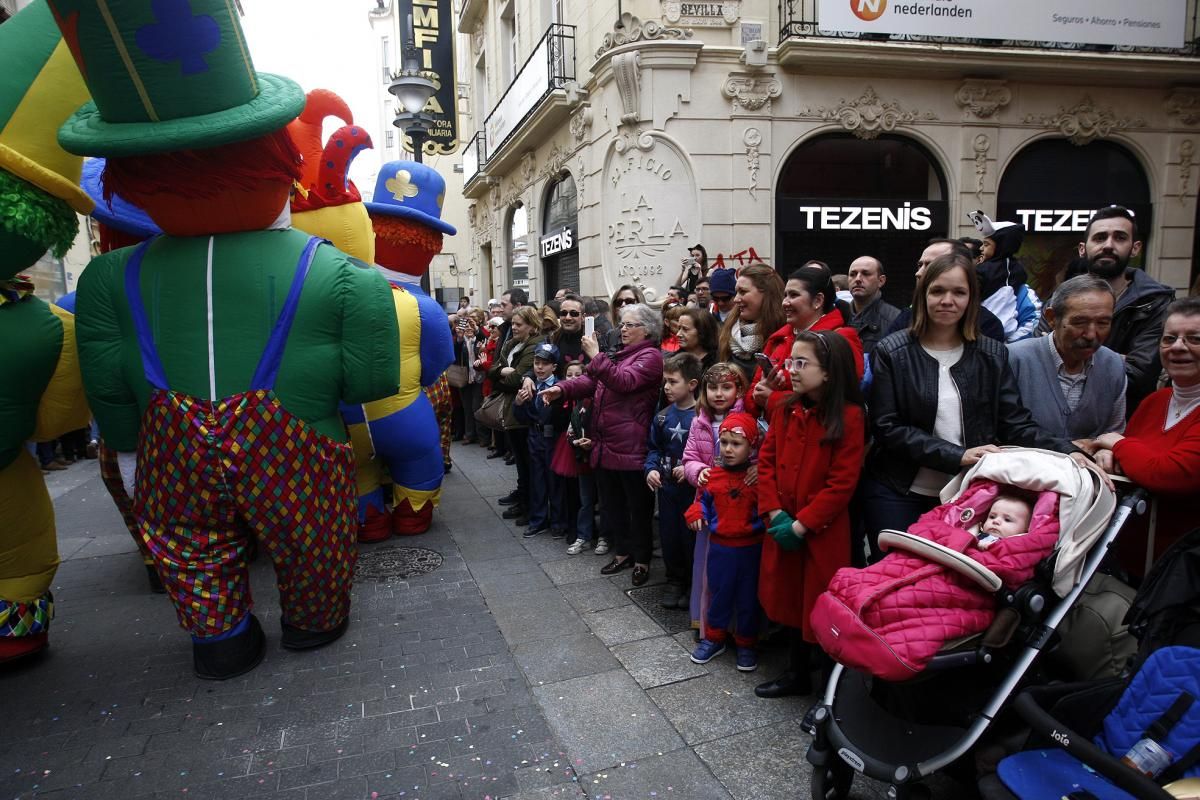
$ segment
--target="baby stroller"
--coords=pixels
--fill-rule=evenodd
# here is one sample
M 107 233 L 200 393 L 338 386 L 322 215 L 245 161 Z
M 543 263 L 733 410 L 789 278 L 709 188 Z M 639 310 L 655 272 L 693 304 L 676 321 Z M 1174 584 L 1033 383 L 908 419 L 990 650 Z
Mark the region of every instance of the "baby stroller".
M 951 516 L 960 497 L 978 492 L 978 482 L 1015 486 L 1039 494 L 1038 510 L 1047 491 L 1057 495 L 1059 535 L 1052 554 L 1040 563 L 1034 579 L 1016 589 L 1006 588 L 996 574 L 964 554 L 902 531 L 882 531 L 878 539 L 882 548 L 917 554 L 994 593 L 997 609 L 989 629 L 964 641 L 949 642 L 925 664 L 921 672 L 902 682 L 884 681 L 868 673 L 836 664 L 812 715 L 816 731 L 806 759 L 813 765 L 812 796 L 821 800 L 848 797 L 855 771 L 889 784 L 888 797 L 910 798 L 921 780 L 953 764 L 974 747 L 1042 651 L 1054 642 L 1054 631 L 1098 567 L 1130 514 L 1144 512 L 1144 495 L 1137 490 L 1117 505 L 1116 495 L 1106 487 L 1099 469 L 1082 467 L 1063 454 L 1039 450 L 1009 448 L 987 456 L 951 481 L 942 493 L 940 510 Z
M 1140 645 L 1126 676 L 1076 683 L 1059 683 L 1025 689 L 1013 705 L 1033 731 L 1025 749 L 1002 760 L 995 774 L 984 775 L 978 786 L 987 800 L 1010 800 L 1068 796 L 1106 800 L 1151 799 L 1200 796 L 1200 528 L 1174 544 L 1154 565 L 1137 593 L 1125 621 Z

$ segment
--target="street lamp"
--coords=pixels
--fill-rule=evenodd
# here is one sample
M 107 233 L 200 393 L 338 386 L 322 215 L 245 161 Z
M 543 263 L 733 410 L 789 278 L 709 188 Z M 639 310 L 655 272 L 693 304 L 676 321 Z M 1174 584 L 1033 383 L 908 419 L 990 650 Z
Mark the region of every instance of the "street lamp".
M 393 75 L 388 91 L 396 97 L 403 109 L 393 120 L 393 124 L 412 139 L 414 160 L 421 163 L 423 142 L 427 139 L 435 121 L 432 115 L 424 112 L 425 105 L 437 90 L 436 74 L 420 68 L 419 52 L 415 46 L 413 34 L 412 14 L 407 16 L 407 35 L 405 43 L 401 69 Z

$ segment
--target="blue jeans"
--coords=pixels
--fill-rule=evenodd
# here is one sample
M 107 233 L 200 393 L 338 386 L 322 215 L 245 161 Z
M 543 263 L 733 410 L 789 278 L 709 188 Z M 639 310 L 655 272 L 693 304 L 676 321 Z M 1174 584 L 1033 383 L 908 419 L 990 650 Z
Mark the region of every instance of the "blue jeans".
M 687 525 L 684 515 L 695 493 L 689 484 L 684 488 L 674 485 L 658 490 L 659 528 L 662 556 L 668 580 L 682 587 L 685 591 L 691 584 L 696 535 Z
M 854 526 L 854 541 L 852 545 L 852 561 L 858 566 L 865 548 L 867 553 L 867 563 L 875 563 L 885 555 L 878 548 L 878 533 L 885 529 L 904 531 L 923 514 L 939 504 L 939 498 L 920 495 L 909 492 L 899 494 L 886 485 L 864 475 L 860 481 L 853 505 L 858 509 L 858 524 Z
M 591 472 L 578 476 L 578 488 L 580 503 L 576 521 L 577 538 L 581 538 L 587 541 L 596 541 L 595 516 L 597 494 L 594 476 Z
M 529 528 L 534 530 L 545 525 L 556 525 L 562 527 L 563 513 L 563 504 L 561 479 L 552 472 L 550 464 L 554 439 L 540 435 L 540 430 L 536 426 L 529 429 L 528 437 L 529 473 Z
M 735 612 L 737 617 L 735 641 L 739 647 L 751 647 L 755 645 L 760 613 L 757 590 L 762 544 L 758 543 L 746 546 L 732 547 L 710 541 L 707 565 L 707 579 L 710 591 L 710 602 L 706 617 L 707 626 L 706 638 L 716 642 L 724 641 L 729 624 Z

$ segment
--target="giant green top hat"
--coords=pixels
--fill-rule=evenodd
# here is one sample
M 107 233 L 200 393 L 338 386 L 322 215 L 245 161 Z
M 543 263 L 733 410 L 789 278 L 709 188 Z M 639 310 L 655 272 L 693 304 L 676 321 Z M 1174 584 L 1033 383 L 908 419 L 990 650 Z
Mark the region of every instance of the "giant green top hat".
M 233 0 L 50 0 L 51 9 L 93 97 L 60 128 L 59 141 L 66 150 L 79 154 L 115 157 L 213 147 L 254 138 L 282 128 L 302 111 L 306 98 L 298 85 L 286 77 L 255 72 Z

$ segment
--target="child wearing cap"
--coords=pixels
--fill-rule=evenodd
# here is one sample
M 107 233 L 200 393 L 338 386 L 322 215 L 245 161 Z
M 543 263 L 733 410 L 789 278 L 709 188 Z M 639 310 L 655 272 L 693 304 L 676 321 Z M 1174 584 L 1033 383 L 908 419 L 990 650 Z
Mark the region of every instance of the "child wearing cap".
M 706 613 L 705 635 L 691 655 L 691 661 L 700 664 L 707 663 L 726 650 L 727 628 L 736 610 L 736 666 L 739 671 L 750 672 L 757 668 L 756 637 L 760 613 L 757 596 L 759 567 L 765 525 L 758 512 L 756 488 L 746 485 L 746 477 L 759 436 L 757 421 L 752 415 L 738 410 L 726 416 L 719 428 L 720 465 L 710 468 L 707 482 L 698 491 L 695 501 L 685 515 L 693 531 L 707 525 L 709 532 L 709 547 L 706 569 L 710 600 Z
M 564 500 L 565 490 L 564 481 L 550 469 L 556 437 L 565 430 L 569 422 L 569 404 L 561 400 L 549 403 L 543 400 L 539 393 L 559 382 L 556 373 L 561 355 L 555 344 L 543 342 L 534 347 L 532 377 L 535 387 L 531 394 L 523 389 L 514 400 L 514 413 L 519 420 L 529 424 L 528 444 L 530 460 L 530 489 L 529 526 L 522 536 L 529 538 L 548 531 L 555 537 L 565 537 L 567 526 Z

